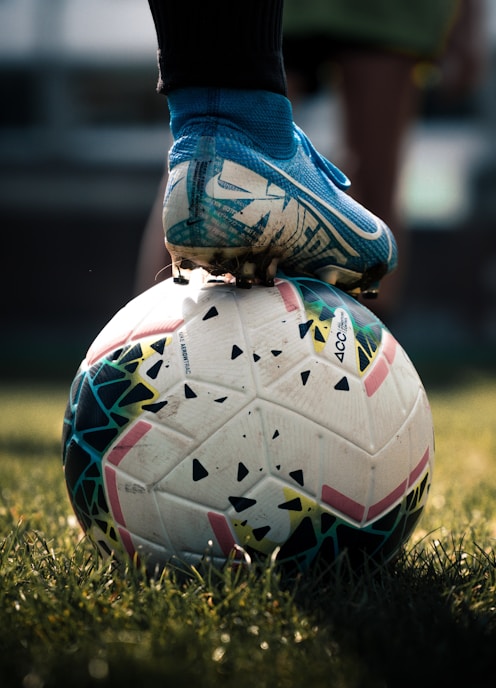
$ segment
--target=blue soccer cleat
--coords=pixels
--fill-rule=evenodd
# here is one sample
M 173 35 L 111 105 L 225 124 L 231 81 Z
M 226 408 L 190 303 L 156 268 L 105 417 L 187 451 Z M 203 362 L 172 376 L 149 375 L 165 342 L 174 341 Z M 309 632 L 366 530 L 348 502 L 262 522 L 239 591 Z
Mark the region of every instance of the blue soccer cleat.
M 378 289 L 379 280 L 396 266 L 397 256 L 395 241 L 388 226 L 345 193 L 350 183 L 345 175 L 316 151 L 304 133 L 293 124 L 289 102 L 282 95 L 282 110 L 289 106 L 284 118 L 290 117 L 290 144 L 283 153 L 272 146 L 269 154 L 258 138 L 247 133 L 242 117 L 232 116 L 225 104 L 215 108 L 216 116 L 205 115 L 203 102 L 185 108 L 180 96 L 171 98 L 171 125 L 175 140 L 169 156 L 169 178 L 164 201 L 163 219 L 167 247 L 171 255 L 175 279 L 184 279 L 184 269 L 202 267 L 213 275 L 232 274 L 241 286 L 253 283 L 271 284 L 278 268 L 290 275 L 305 275 L 320 279 L 352 293 L 375 294 Z

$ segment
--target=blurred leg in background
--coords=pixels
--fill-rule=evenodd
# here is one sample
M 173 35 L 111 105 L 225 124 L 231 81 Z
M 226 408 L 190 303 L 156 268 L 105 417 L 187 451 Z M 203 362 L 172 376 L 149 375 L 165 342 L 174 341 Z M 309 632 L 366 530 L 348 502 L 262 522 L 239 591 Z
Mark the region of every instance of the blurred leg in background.
M 394 231 L 400 257 L 398 267 L 391 275 L 386 276 L 377 300 L 366 304 L 374 310 L 386 321 L 400 308 L 403 298 L 403 289 L 408 267 L 409 245 L 409 235 L 397 204 L 399 180 L 405 141 L 418 109 L 419 91 L 413 80 L 414 59 L 401 54 L 362 50 L 344 50 L 336 56 L 340 71 L 345 149 L 344 169 L 353 181 L 350 193 L 384 220 Z
M 167 182 L 167 171 L 165 171 L 160 183 L 152 208 L 147 220 L 140 245 L 136 268 L 134 287 L 134 293 L 139 294 L 159 282 L 172 276 L 171 259 L 165 247 L 162 220 L 163 199 Z
M 289 96 L 296 103 L 308 94 L 329 86 L 339 100 L 342 141 L 339 146 L 342 151 L 337 161 L 351 180 L 350 195 L 382 218 L 392 228 L 398 246 L 399 264 L 396 270 L 384 278 L 378 300 L 366 302 L 387 323 L 400 310 L 405 297 L 404 289 L 409 270 L 410 238 L 398 200 L 398 190 L 405 148 L 411 128 L 420 110 L 425 82 L 435 78 L 439 81 L 438 87 L 453 95 L 473 86 L 483 60 L 481 49 L 481 0 L 419 0 L 414 2 L 394 0 L 357 0 L 351 3 L 346 0 L 285 0 L 284 50 Z M 329 129 L 336 128 L 336 122 L 328 122 Z

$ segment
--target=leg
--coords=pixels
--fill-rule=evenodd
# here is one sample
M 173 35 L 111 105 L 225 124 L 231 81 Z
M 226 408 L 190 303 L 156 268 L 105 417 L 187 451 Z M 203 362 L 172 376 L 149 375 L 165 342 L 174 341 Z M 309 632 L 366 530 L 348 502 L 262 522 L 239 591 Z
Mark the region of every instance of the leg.
M 146 224 L 139 252 L 136 270 L 134 292 L 138 294 L 153 286 L 164 279 L 171 277 L 171 261 L 165 247 L 162 223 L 162 206 L 167 180 L 167 173 L 164 173 L 151 211 Z
M 288 274 L 304 274 L 330 282 L 354 293 L 376 288 L 379 279 L 396 265 L 396 246 L 387 226 L 346 194 L 349 181 L 343 173 L 317 153 L 305 135 L 293 123 L 291 105 L 287 99 L 281 35 L 282 0 L 254 0 L 241 8 L 226 0 L 205 4 L 198 9 L 198 3 L 149 0 L 157 30 L 160 72 L 159 90 L 167 95 L 171 116 L 171 130 L 175 142 L 169 154 L 169 180 L 165 194 L 163 216 L 166 241 L 177 278 L 182 280 L 186 268 L 203 267 L 215 274 L 232 273 L 240 283 L 271 283 L 278 265 Z
M 178 88 L 196 87 L 246 89 L 261 89 L 284 95 L 286 90 L 284 69 L 281 50 L 282 36 L 282 14 L 283 0 L 253 0 L 243 3 L 234 3 L 230 0 L 216 0 L 212 2 L 199 2 L 187 0 L 148 0 L 156 28 L 158 47 L 158 60 L 160 73 L 158 91 L 167 94 Z
M 339 55 L 338 60 L 340 69 L 347 157 L 345 170 L 352 178 L 351 195 L 383 219 L 392 229 L 398 245 L 400 259 L 399 268 L 384 280 L 378 300 L 368 304 L 386 319 L 398 307 L 408 263 L 408 248 L 409 238 L 397 206 L 397 188 L 405 137 L 414 118 L 418 107 L 418 92 L 411 77 L 415 59 L 390 52 L 344 50 Z

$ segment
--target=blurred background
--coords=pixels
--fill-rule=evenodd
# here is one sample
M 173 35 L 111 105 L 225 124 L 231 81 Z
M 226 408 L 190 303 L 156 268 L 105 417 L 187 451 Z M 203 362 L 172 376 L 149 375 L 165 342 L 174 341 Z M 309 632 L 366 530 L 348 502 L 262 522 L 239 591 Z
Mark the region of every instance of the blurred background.
M 169 144 L 166 99 L 156 94 L 156 38 L 152 20 L 146 0 L 0 0 L 0 225 L 2 232 L 0 379 L 36 376 L 43 378 L 71 378 L 91 341 L 113 313 L 133 296 L 140 241 L 162 177 Z M 434 87 L 427 92 L 407 150 L 401 184 L 401 200 L 412 241 L 411 269 L 403 311 L 395 325 L 395 334 L 417 365 L 495 364 L 496 335 L 496 2 L 486 0 L 485 39 L 488 45 L 486 70 L 478 87 L 458 98 L 443 98 Z M 332 159 L 338 131 L 328 125 L 335 109 L 334 94 L 328 90 L 318 92 L 297 107 L 297 118 L 318 148 Z

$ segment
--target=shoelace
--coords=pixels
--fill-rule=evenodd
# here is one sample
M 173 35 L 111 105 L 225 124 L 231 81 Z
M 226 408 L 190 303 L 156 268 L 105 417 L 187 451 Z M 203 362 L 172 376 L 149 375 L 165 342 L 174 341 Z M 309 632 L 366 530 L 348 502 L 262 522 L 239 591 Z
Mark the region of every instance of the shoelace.
M 295 124 L 294 125 L 295 131 L 302 144 L 305 151 L 315 163 L 326 175 L 330 177 L 335 184 L 341 189 L 347 189 L 351 183 L 347 176 L 336 166 L 319 153 L 315 148 L 304 132 Z

